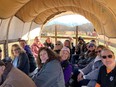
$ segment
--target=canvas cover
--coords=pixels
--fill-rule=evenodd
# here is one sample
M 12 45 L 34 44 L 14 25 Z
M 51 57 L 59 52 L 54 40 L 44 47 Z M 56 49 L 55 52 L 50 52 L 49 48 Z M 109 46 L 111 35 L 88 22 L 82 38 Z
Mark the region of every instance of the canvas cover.
M 1 29 L 0 36 L 0 40 L 5 40 L 6 38 L 7 33 L 8 35 L 8 39 L 15 39 L 19 38 L 30 31 L 31 30 L 32 30 L 31 28 L 40 26 L 40 27 L 51 20 L 59 16 L 61 16 L 68 13 L 73 14 L 80 14 L 84 16 L 90 21 L 92 22 L 98 34 L 102 34 L 108 37 L 109 38 L 116 38 L 116 0 L 0 0 L 0 31 Z M 10 23 L 11 21 L 9 31 L 8 29 L 9 21 Z M 29 27 L 32 26 L 34 27 Z

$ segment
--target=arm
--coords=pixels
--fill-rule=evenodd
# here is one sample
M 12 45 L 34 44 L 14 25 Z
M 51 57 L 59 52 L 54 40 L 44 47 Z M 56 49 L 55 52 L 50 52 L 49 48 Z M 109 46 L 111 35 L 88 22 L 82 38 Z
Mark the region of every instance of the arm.
M 26 53 L 21 53 L 19 56 L 19 58 L 17 68 L 21 70 L 23 70 L 24 67 L 27 62 L 29 63 L 28 56 L 27 57 Z
M 67 84 L 71 76 L 72 68 L 73 67 L 69 64 L 63 71 L 64 75 L 65 84 Z
M 89 73 L 90 71 L 91 73 L 92 67 L 94 62 L 93 61 L 89 63 L 86 67 L 81 70 L 85 75 Z
M 86 75 L 84 75 L 85 79 L 96 80 L 97 80 L 98 75 L 99 71 L 99 69 L 97 69 L 93 71 Z

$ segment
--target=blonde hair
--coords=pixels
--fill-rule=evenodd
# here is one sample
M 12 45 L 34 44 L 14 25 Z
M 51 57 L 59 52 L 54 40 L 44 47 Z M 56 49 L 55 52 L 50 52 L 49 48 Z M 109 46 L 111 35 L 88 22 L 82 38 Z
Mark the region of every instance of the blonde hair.
M 70 59 L 70 49 L 67 47 L 63 47 L 60 52 L 60 58 L 63 54 L 64 56 L 63 51 L 67 51 L 69 55 L 68 56 L 67 60 Z
M 11 48 L 11 58 L 14 59 L 15 57 L 13 51 L 13 47 L 16 47 L 14 48 L 19 49 L 19 53 L 25 53 L 25 50 L 17 44 L 13 44 Z
M 61 41 L 57 41 L 56 44 L 58 44 L 59 43 L 61 48 L 60 51 L 63 47 L 63 43 Z M 55 44 L 54 50 L 58 50 L 56 47 L 56 46 Z

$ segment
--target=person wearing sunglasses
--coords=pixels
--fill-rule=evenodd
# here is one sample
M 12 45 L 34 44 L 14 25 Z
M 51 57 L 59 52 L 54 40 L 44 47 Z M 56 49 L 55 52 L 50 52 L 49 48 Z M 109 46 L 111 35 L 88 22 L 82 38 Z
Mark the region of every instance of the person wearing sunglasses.
M 109 49 L 104 49 L 101 51 L 101 55 L 100 55 L 102 59 L 102 61 L 104 65 L 100 68 L 98 76 L 97 82 L 95 87 L 116 87 L 116 64 L 114 52 Z
M 54 47 L 54 51 L 58 54 L 60 54 L 60 52 L 63 47 L 63 43 L 61 41 L 57 41 Z
M 96 51 L 97 55 L 95 59 L 91 62 L 84 68 L 78 71 L 80 72 L 77 77 L 77 81 L 78 80 L 80 85 L 83 86 L 81 85 L 85 86 L 90 87 L 95 87 L 96 81 L 98 76 L 99 70 L 100 68 L 103 64 L 101 60 L 100 54 L 101 50 L 105 48 L 106 47 L 102 45 L 98 45 L 96 49 Z

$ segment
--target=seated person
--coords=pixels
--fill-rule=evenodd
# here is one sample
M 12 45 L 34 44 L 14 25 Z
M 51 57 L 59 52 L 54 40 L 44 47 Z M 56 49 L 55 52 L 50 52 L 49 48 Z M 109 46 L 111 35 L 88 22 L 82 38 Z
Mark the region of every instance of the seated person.
M 29 75 L 30 66 L 29 63 L 29 59 L 26 53 L 23 49 L 24 48 L 22 48 L 17 44 L 13 44 L 11 48 L 11 58 L 14 60 L 12 62 L 13 66 L 19 69 L 26 74 Z
M 69 85 L 69 81 L 71 77 L 72 70 L 72 66 L 69 62 L 70 54 L 70 49 L 67 47 L 63 47 L 60 52 L 60 54 L 61 60 L 60 58 L 62 69 L 63 67 L 64 78 L 66 87 L 70 86 Z
M 85 85 L 89 87 L 95 87 L 96 80 L 98 75 L 99 68 L 103 65 L 101 60 L 100 55 L 101 50 L 105 48 L 103 45 L 99 45 L 96 50 L 97 54 L 96 58 L 91 62 L 84 68 L 80 70 L 79 70 L 77 66 L 77 70 L 75 67 L 75 71 L 73 75 L 74 83 L 74 85 L 76 85 L 78 84 L 79 87 L 83 85 Z M 75 87 L 77 86 L 73 86 Z
M 91 43 L 90 42 L 88 49 L 89 50 L 85 53 L 84 58 L 80 59 L 77 65 L 79 69 L 81 69 L 85 67 L 86 65 L 87 67 L 87 63 L 88 64 L 95 59 L 96 55 L 96 51 L 95 53 L 96 48 L 95 44 Z
M 44 47 L 45 46 L 41 43 L 40 38 L 41 37 L 36 36 L 34 39 L 34 41 L 31 46 L 31 48 L 33 55 L 35 57 L 35 61 L 38 57 L 38 52 L 40 48 L 40 47 Z
M 36 64 L 35 59 L 31 50 L 30 46 L 28 45 L 27 44 L 25 40 L 19 40 L 19 43 L 21 47 L 25 50 L 28 57 L 29 61 L 30 68 L 29 73 L 32 73 L 36 68 Z
M 51 37 L 49 37 L 45 40 L 44 45 L 44 46 L 49 48 L 53 50 L 54 49 L 54 45 L 52 41 Z
M 86 67 L 78 71 L 80 71 L 80 72 L 78 76 L 77 80 L 81 82 L 81 85 L 85 85 L 89 87 L 95 87 L 96 81 L 98 76 L 99 70 L 100 68 L 103 64 L 101 60 L 100 54 L 101 50 L 105 48 L 105 46 L 101 45 L 99 45 L 96 50 L 97 54 L 96 59 L 95 57 L 94 61 L 90 62 Z M 84 83 L 85 80 L 87 83 Z
M 85 52 L 85 47 L 86 45 L 84 39 L 81 37 L 78 38 L 78 43 L 76 47 L 75 48 L 76 54 L 80 55 L 81 54 L 84 52 Z
M 36 86 L 32 80 L 25 74 L 16 68 L 15 69 L 11 63 L 9 63 L 5 64 L 4 62 L 0 60 L 0 87 L 36 87 Z
M 60 52 L 63 47 L 63 43 L 61 41 L 57 41 L 54 47 L 54 51 L 58 54 L 60 54 Z
M 37 73 L 33 78 L 34 81 L 37 87 L 65 87 L 64 77 L 63 72 L 59 59 L 55 53 L 50 49 L 47 47 L 41 47 L 38 54 L 38 60 L 37 58 L 38 67 L 39 71 Z
M 94 87 L 116 87 L 116 62 L 114 52 L 109 49 L 104 49 L 101 51 L 101 55 L 100 55 L 102 59 L 102 61 L 104 65 L 104 66 L 101 67 L 99 71 L 97 82 L 96 86 Z
M 88 47 L 89 43 L 86 43 L 84 49 L 85 50 L 80 52 L 82 53 L 78 54 L 73 54 L 71 59 L 71 63 L 74 65 L 76 65 L 81 58 L 84 58 L 85 53 L 88 51 Z
M 69 37 L 69 41 L 70 41 L 72 54 L 75 54 L 75 51 L 74 40 L 72 37 Z

